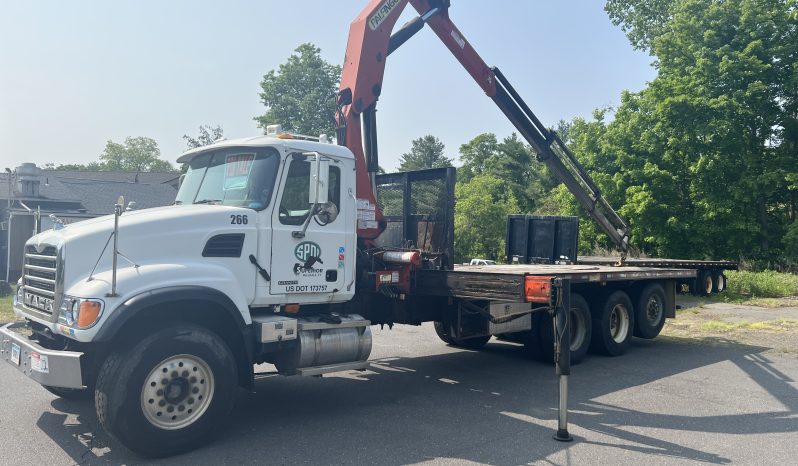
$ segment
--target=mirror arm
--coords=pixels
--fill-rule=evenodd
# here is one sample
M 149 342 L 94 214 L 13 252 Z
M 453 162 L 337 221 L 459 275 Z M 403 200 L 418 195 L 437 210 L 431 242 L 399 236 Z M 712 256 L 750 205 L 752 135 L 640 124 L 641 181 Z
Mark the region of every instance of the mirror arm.
M 314 202 L 305 220 L 301 231 L 297 230 L 292 232 L 292 237 L 298 239 L 304 238 L 311 219 L 314 216 L 318 213 L 318 204 L 319 190 L 318 181 L 320 176 L 321 156 L 318 152 L 302 153 L 306 156 L 315 155 L 316 181 L 317 187 L 316 189 Z

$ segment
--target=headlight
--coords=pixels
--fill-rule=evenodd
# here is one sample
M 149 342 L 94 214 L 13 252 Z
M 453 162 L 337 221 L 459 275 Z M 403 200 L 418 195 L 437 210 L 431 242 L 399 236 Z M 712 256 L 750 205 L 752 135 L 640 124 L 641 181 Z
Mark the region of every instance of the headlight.
M 59 321 L 70 327 L 84 329 L 92 327 L 98 320 L 102 313 L 104 305 L 103 300 L 95 299 L 76 298 L 68 296 L 64 296 L 60 308 Z

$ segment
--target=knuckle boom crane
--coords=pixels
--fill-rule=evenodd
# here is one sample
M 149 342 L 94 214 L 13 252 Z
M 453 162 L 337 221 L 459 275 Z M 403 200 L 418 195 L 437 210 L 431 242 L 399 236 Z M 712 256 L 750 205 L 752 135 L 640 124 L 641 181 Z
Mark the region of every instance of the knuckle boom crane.
M 611 239 L 624 258 L 627 252 L 629 235 L 628 227 L 602 195 L 601 191 L 556 132 L 544 126 L 498 68 L 488 66 L 448 17 L 449 0 L 372 0 L 351 23 L 337 103 L 338 108 L 336 118 L 338 144 L 347 146 L 354 154 L 356 161 L 356 194 L 359 202 L 376 206 L 374 221 L 358 223 L 358 238 L 368 243 L 380 235 L 385 227 L 375 195 L 375 175 L 378 170 L 378 158 L 376 116 L 376 104 L 382 91 L 382 84 L 386 58 L 426 25 L 430 27 L 475 81 L 502 111 L 537 154 L 537 159 L 547 165 L 552 173 L 571 191 L 581 205 Z M 392 33 L 395 23 L 408 2 L 420 14 Z

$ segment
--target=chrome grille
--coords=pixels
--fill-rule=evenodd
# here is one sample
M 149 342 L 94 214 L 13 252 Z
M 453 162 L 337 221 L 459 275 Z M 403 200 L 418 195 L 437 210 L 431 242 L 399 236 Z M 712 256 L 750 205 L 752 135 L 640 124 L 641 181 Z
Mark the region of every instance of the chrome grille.
M 24 302 L 25 307 L 37 313 L 52 316 L 57 307 L 58 261 L 58 249 L 53 246 L 46 246 L 40 249 L 33 245 L 27 245 L 25 251 L 23 286 L 25 295 Z M 51 306 L 37 305 L 33 303 L 51 303 Z

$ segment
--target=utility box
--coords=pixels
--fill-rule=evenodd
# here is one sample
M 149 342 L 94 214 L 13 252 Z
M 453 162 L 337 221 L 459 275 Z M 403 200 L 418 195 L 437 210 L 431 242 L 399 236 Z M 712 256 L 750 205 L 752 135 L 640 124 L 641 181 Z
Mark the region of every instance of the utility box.
M 541 263 L 545 264 L 564 263 L 573 263 L 577 262 L 579 217 L 562 216 L 509 215 L 507 221 L 505 254 L 509 263 L 521 263 L 528 264 Z

